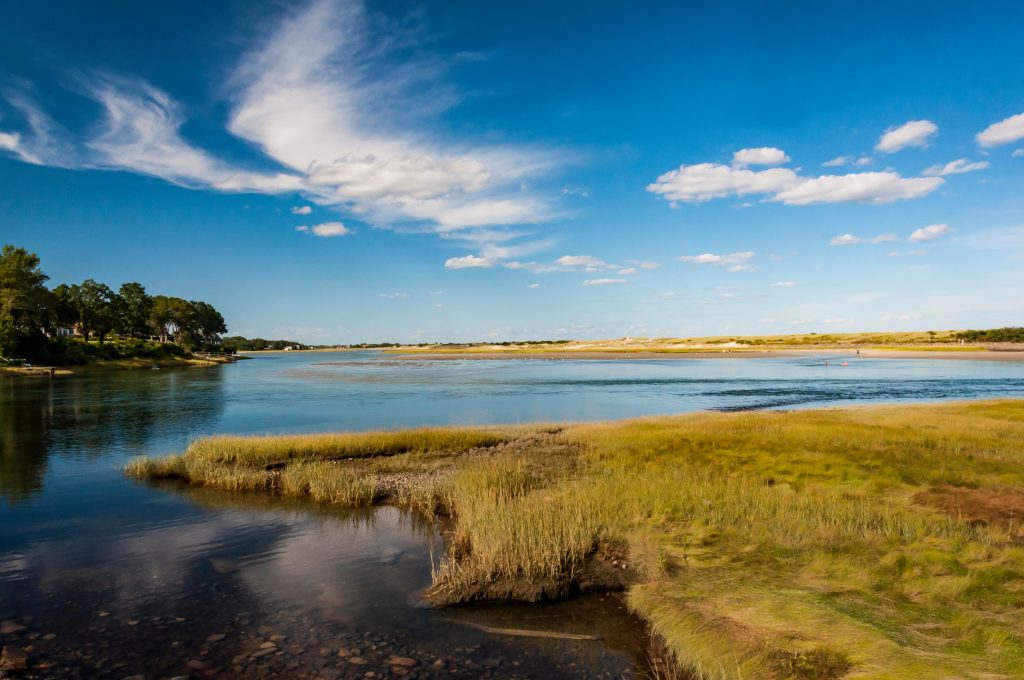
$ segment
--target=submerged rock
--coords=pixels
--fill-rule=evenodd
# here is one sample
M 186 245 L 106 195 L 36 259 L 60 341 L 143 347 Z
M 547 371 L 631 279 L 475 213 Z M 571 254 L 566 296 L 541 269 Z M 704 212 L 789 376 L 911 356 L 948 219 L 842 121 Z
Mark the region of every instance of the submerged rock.
M 0 670 L 8 671 L 11 670 L 22 670 L 27 668 L 29 657 L 27 653 L 17 647 L 9 646 L 4 646 L 0 652 Z

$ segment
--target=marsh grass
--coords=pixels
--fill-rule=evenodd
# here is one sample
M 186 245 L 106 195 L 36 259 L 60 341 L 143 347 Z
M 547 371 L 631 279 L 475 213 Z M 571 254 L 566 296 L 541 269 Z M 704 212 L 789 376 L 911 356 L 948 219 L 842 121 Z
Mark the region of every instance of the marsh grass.
M 553 428 L 481 429 L 385 434 L 273 438 L 220 438 L 198 442 L 181 456 L 132 462 L 129 473 L 145 478 L 174 477 L 223 488 L 266 489 L 342 504 L 367 504 L 379 499 L 381 479 L 410 474 L 419 479 L 392 499 L 425 512 L 449 514 L 452 528 L 447 553 L 434 566 L 434 589 L 457 593 L 491 581 L 573 578 L 602 544 L 629 544 L 631 565 L 639 577 L 628 593 L 628 604 L 649 623 L 675 665 L 696 678 L 1024 678 L 1024 541 L 1019 522 L 971 502 L 1024 495 L 1024 402 L 1007 400 L 956 404 L 681 416 Z M 926 505 L 928 498 L 956 498 L 959 505 Z

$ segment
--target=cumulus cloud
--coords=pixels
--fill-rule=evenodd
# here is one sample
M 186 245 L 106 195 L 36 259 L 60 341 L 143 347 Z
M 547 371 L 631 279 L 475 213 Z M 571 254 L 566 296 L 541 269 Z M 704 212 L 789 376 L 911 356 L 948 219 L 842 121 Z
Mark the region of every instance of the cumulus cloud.
M 532 283 L 528 285 L 529 290 L 530 289 L 537 289 L 541 287 L 541 284 L 537 283 Z
M 620 269 L 616 272 L 620 275 L 632 275 L 637 273 L 639 270 L 635 267 L 628 267 Z
M 338 237 L 347 235 L 352 232 L 340 222 L 328 222 L 310 226 L 300 226 L 296 227 L 296 231 L 312 234 L 321 237 Z
M 291 208 L 291 213 L 295 215 L 308 215 L 312 213 L 312 208 L 307 205 L 305 206 L 296 206 Z
M 760 147 L 758 148 L 747 148 L 736 151 L 733 155 L 733 165 L 739 167 L 743 167 L 751 165 L 764 165 L 771 166 L 784 164 L 790 161 L 790 157 L 782 150 L 774 147 Z
M 892 153 L 908 147 L 927 147 L 929 138 L 938 131 L 938 126 L 927 120 L 914 120 L 897 127 L 889 128 L 880 138 L 875 147 L 877 151 L 885 153 Z
M 904 178 L 892 171 L 868 172 L 843 175 L 828 175 L 802 181 L 791 188 L 777 193 L 771 200 L 789 205 L 807 205 L 827 203 L 858 202 L 881 204 L 920 197 L 932 192 L 945 182 L 941 178 L 935 177 Z
M 656 181 L 647 187 L 647 191 L 661 196 L 671 201 L 678 201 L 699 203 L 713 199 L 736 195 L 775 193 L 794 186 L 800 181 L 795 172 L 784 168 L 775 168 L 759 171 L 755 171 L 713 163 L 700 163 L 692 165 L 681 165 L 678 169 L 667 172 L 659 176 Z
M 833 237 L 830 241 L 829 246 L 844 246 L 862 244 L 878 244 L 897 240 L 897 235 L 890 233 L 880 234 L 876 236 L 868 238 L 863 238 L 848 233 Z
M 717 198 L 755 194 L 770 194 L 768 200 L 789 205 L 808 205 L 824 203 L 857 202 L 877 204 L 916 198 L 932 192 L 945 181 L 937 177 L 922 177 L 904 178 L 894 171 L 853 173 L 842 175 L 826 175 L 815 177 L 802 177 L 789 168 L 773 168 L 757 171 L 740 166 L 728 166 L 717 163 L 701 163 L 683 166 L 660 175 L 655 182 L 647 186 L 647 190 L 672 202 L 700 203 Z M 838 161 L 846 162 L 849 157 L 841 157 L 829 162 L 833 165 L 839 165 Z
M 453 257 L 446 260 L 444 265 L 446 269 L 483 268 L 491 268 L 497 263 L 496 259 L 472 255 L 460 257 Z
M 822 163 L 822 166 L 827 167 L 840 167 L 844 166 L 848 164 L 853 160 L 851 156 L 839 156 Z
M 977 134 L 975 138 L 978 144 L 984 147 L 993 147 L 1015 142 L 1024 138 L 1024 112 L 990 125 L 982 131 Z
M 703 265 L 709 265 L 717 267 L 725 267 L 731 272 L 749 271 L 755 268 L 749 263 L 757 254 L 751 251 L 744 251 L 721 255 L 709 253 L 697 255 L 680 256 L 677 259 L 682 262 Z
M 931 166 L 925 170 L 923 174 L 929 176 L 943 176 L 955 174 L 959 174 L 986 169 L 990 165 L 988 161 L 970 162 L 966 158 L 961 158 L 942 165 L 937 165 Z
M 583 286 L 598 286 L 624 284 L 628 282 L 625 279 L 615 278 L 597 278 L 595 279 L 588 279 L 583 282 Z
M 945 224 L 933 224 L 918 229 L 912 232 L 908 238 L 908 242 L 915 243 L 931 241 L 941 238 L 954 232 L 954 229 Z
M 795 281 L 777 281 L 769 285 L 774 288 L 792 288 L 797 285 Z
M 567 268 L 581 268 L 586 272 L 597 272 L 602 270 L 615 268 L 615 265 L 611 265 L 597 258 L 588 255 L 568 256 L 559 257 L 555 262 L 556 265 Z

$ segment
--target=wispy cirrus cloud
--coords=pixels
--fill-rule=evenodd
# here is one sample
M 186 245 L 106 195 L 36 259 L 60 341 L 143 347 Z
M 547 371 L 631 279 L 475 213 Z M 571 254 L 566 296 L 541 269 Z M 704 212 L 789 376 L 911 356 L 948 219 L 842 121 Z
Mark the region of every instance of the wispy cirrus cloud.
M 4 92 L 5 99 L 22 112 L 23 129 L 0 129 L 0 150 L 25 162 L 66 167 L 118 169 L 153 176 L 185 187 L 227 192 L 300 193 L 313 202 L 385 228 L 443 233 L 485 231 L 505 225 L 537 224 L 557 218 L 557 193 L 546 194 L 530 187 L 567 159 L 566 152 L 535 146 L 455 139 L 439 131 L 435 116 L 458 101 L 445 79 L 445 60 L 426 56 L 405 57 L 393 48 L 394 30 L 382 41 L 361 0 L 316 0 L 285 11 L 263 40 L 242 56 L 227 85 L 229 105 L 228 132 L 262 149 L 264 158 L 245 168 L 186 139 L 183 128 L 188 112 L 166 92 L 140 79 L 95 72 L 78 78 L 78 89 L 97 102 L 103 115 L 90 136 L 73 140 L 22 92 Z
M 965 173 L 987 169 L 991 163 L 987 161 L 970 162 L 965 158 L 961 158 L 944 164 L 934 165 L 924 170 L 923 174 L 927 176 L 942 176 Z

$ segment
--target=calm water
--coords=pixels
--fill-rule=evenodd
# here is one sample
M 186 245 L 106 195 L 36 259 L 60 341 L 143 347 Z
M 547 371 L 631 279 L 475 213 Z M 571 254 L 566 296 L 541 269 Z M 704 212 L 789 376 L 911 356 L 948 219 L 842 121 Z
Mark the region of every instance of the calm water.
M 132 454 L 178 452 L 194 437 L 217 432 L 300 432 L 439 424 L 603 419 L 707 409 L 783 408 L 842 403 L 1024 396 L 1024 363 L 974 361 L 849 359 L 849 366 L 824 366 L 824 358 L 621 361 L 397 361 L 368 352 L 269 355 L 219 368 L 101 373 L 59 380 L 0 379 L 0 620 L 27 626 L 1 641 L 33 644 L 33 661 L 54 664 L 43 673 L 59 677 L 107 677 L 221 674 L 344 677 L 380 669 L 378 656 L 400 652 L 418 659 L 420 677 L 451 673 L 567 677 L 616 676 L 645 668 L 643 639 L 617 599 L 611 596 L 543 607 L 488 606 L 436 611 L 418 607 L 415 593 L 429 583 L 430 555 L 443 550 L 436 527 L 394 509 L 359 512 L 331 511 L 298 502 L 138 485 L 123 479 L 118 469 Z M 597 634 L 601 642 L 543 641 L 496 637 L 464 625 L 468 622 Z M 337 652 L 356 648 L 369 663 L 355 667 Z M 259 657 L 259 644 L 271 640 L 275 651 Z M 439 656 L 445 667 L 427 666 Z

